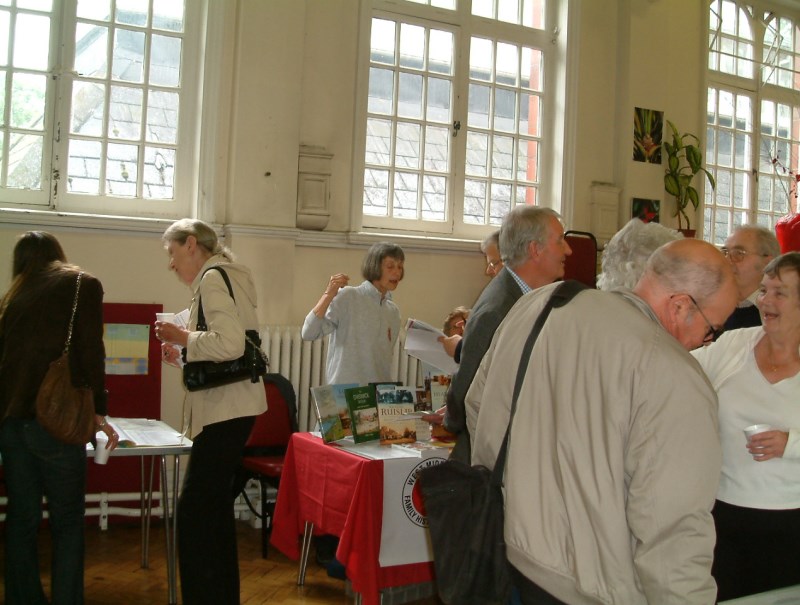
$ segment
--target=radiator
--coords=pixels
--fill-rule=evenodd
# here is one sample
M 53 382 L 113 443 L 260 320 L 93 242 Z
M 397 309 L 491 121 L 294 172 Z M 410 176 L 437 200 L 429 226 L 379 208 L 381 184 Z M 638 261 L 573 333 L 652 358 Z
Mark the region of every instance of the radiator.
M 269 357 L 271 372 L 281 374 L 291 382 L 297 395 L 298 423 L 300 432 L 314 430 L 317 423 L 310 397 L 310 388 L 325 384 L 325 363 L 328 338 L 310 342 L 301 340 L 300 326 L 266 326 L 261 329 L 262 347 Z M 404 351 L 405 331 L 401 332 L 393 348 L 392 371 L 392 381 L 400 381 L 405 385 L 422 386 L 421 373 L 421 365 L 416 358 L 410 356 Z

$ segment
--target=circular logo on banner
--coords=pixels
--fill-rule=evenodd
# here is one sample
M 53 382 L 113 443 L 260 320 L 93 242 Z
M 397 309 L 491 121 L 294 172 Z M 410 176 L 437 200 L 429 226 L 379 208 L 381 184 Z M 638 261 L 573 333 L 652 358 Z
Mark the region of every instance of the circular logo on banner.
M 421 461 L 421 462 L 412 468 L 403 484 L 402 497 L 403 510 L 410 521 L 420 527 L 426 528 L 428 524 L 423 501 L 421 490 L 418 483 L 418 476 L 420 471 L 426 468 L 432 467 L 446 460 L 438 457 L 431 457 Z

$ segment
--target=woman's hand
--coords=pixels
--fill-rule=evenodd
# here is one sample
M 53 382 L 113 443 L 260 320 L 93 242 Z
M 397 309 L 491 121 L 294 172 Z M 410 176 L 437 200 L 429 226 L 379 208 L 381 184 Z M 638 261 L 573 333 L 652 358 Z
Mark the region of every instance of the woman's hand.
M 788 439 L 788 432 L 777 430 L 773 430 L 757 434 L 752 437 L 747 444 L 747 448 L 755 460 L 759 462 L 763 462 L 775 458 L 779 458 L 783 456 Z
M 180 364 L 179 362 L 181 355 L 180 351 L 171 344 L 165 343 L 161 343 L 162 359 L 163 362 L 180 368 Z
M 446 409 L 445 405 L 434 412 L 423 416 L 420 418 L 432 425 L 443 425 L 444 416 Z
M 327 286 L 325 290 L 324 295 L 331 298 L 335 297 L 339 290 L 340 289 L 349 284 L 349 276 L 341 273 L 331 276 Z
M 104 449 L 115 450 L 119 443 L 119 436 L 113 426 L 109 424 L 104 416 L 99 415 L 95 415 L 95 422 L 98 431 L 102 431 L 107 437 L 107 441 Z
M 188 342 L 188 337 L 189 331 L 182 328 L 170 322 L 155 321 L 155 336 L 163 343 L 168 343 L 180 345 L 182 347 L 186 347 Z

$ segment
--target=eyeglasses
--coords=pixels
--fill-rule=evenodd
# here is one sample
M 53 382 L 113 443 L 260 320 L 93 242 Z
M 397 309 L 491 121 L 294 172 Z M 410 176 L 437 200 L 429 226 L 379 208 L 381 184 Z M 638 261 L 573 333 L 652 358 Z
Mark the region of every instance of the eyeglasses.
M 725 257 L 729 257 L 732 261 L 737 263 L 742 261 L 748 254 L 765 257 L 770 255 L 754 253 L 744 249 L 740 248 L 731 248 L 731 249 L 722 246 L 721 251 Z
M 487 260 L 487 266 L 492 269 L 495 269 L 501 266 L 503 262 L 502 260 L 493 261 Z
M 709 327 L 703 339 L 703 343 L 707 343 L 717 339 L 723 332 L 725 328 L 715 328 L 705 315 L 697 302 L 693 297 L 693 296 L 687 293 L 687 295 Z

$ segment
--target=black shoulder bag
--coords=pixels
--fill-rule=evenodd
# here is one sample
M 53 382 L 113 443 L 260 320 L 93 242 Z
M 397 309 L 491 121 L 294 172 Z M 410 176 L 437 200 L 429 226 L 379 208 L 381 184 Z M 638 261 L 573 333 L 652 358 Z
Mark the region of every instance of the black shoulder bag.
M 463 605 L 495 605 L 507 603 L 511 587 L 511 578 L 504 540 L 504 499 L 502 491 L 502 482 L 512 421 L 533 346 L 552 308 L 564 305 L 587 286 L 575 281 L 567 281 L 558 286 L 537 319 L 524 345 L 516 377 L 508 424 L 493 470 L 480 465 L 470 466 L 454 459 L 422 470 L 419 475 L 419 483 L 424 502 L 434 554 L 434 564 L 439 595 L 446 604 Z
M 255 384 L 268 373 L 268 359 L 265 353 L 260 349 L 261 341 L 260 336 L 256 330 L 245 330 L 245 352 L 239 359 L 220 362 L 208 361 L 200 361 L 186 362 L 183 368 L 183 381 L 187 390 L 194 391 L 212 388 L 248 379 Z M 235 300 L 230 280 L 225 271 L 219 266 L 213 266 L 205 271 L 217 270 L 222 276 L 227 286 L 231 299 Z M 202 305 L 202 298 L 199 303 L 197 330 L 206 332 L 207 328 Z M 183 361 L 186 361 L 186 348 L 182 352 Z

